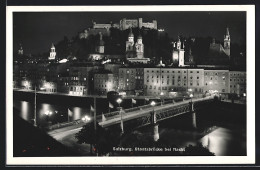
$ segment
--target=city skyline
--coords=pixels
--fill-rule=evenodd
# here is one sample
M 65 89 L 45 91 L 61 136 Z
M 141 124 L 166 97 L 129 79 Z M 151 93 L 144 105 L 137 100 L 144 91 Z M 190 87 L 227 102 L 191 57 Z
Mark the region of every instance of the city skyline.
M 177 39 L 178 34 L 185 37 L 212 37 L 221 42 L 223 41 L 223 37 L 225 33 L 226 27 L 229 27 L 232 41 L 234 43 L 245 45 L 246 33 L 246 12 L 107 12 L 109 15 L 104 14 L 105 12 L 72 12 L 68 13 L 62 12 L 57 13 L 53 12 L 44 13 L 40 12 L 34 13 L 26 12 L 20 13 L 14 13 L 14 51 L 18 50 L 20 42 L 22 44 L 25 54 L 37 54 L 39 53 L 48 52 L 50 47 L 51 43 L 57 43 L 62 40 L 66 36 L 69 38 L 75 37 L 79 33 L 91 26 L 93 20 L 99 24 L 102 23 L 108 23 L 111 21 L 114 23 L 118 23 L 122 18 L 132 19 L 143 18 L 144 21 L 150 21 L 154 19 L 158 21 L 158 28 L 163 28 L 170 38 Z

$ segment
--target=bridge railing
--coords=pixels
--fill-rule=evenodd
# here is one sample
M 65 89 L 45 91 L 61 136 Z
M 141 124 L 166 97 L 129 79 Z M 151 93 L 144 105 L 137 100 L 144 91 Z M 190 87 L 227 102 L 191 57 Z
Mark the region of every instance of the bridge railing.
M 68 122 L 60 123 L 49 126 L 48 130 L 49 129 L 51 130 L 60 128 L 74 125 L 79 124 L 84 122 L 80 119 L 78 119 L 70 122 Z M 149 104 L 147 105 L 145 105 L 137 107 L 126 109 L 122 110 L 123 113 L 126 113 L 141 110 L 147 109 L 153 107 Z M 116 112 L 112 112 L 104 114 L 104 115 L 107 121 L 113 118 L 113 116 L 119 115 L 120 112 L 118 111 L 114 111 Z M 183 105 L 187 105 L 189 103 L 185 103 L 178 106 L 174 105 L 170 107 L 163 109 L 159 112 L 157 113 L 168 111 L 174 108 L 176 108 L 176 109 L 183 106 Z M 97 115 L 97 122 L 101 122 L 102 120 L 102 115 Z M 164 102 L 164 105 L 171 104 L 174 102 L 171 100 Z M 195 104 L 203 101 L 206 99 L 199 99 L 198 101 L 194 101 Z M 155 106 L 159 106 L 161 105 L 160 101 L 158 104 L 157 102 Z M 212 99 L 207 99 L 207 101 L 210 101 L 214 99 Z
M 150 108 L 152 107 L 149 103 L 148 105 L 144 105 L 136 107 L 125 109 L 123 109 L 123 113 L 128 113 L 130 112 L 137 111 Z M 120 113 L 119 111 L 115 111 L 113 112 L 112 112 L 104 114 L 105 118 L 108 119 L 111 117 L 121 114 Z M 167 104 L 171 104 L 174 102 L 171 100 L 169 101 L 167 101 L 163 102 L 163 105 Z M 159 103 L 156 103 L 155 106 L 159 106 L 161 105 L 160 101 Z M 102 119 L 102 115 L 99 115 L 96 117 Z
M 84 122 L 80 119 L 77 119 L 79 120 L 75 120 L 70 122 L 64 122 L 55 124 L 48 126 L 49 131 L 50 130 L 52 130 L 56 129 L 70 126 L 82 123 Z

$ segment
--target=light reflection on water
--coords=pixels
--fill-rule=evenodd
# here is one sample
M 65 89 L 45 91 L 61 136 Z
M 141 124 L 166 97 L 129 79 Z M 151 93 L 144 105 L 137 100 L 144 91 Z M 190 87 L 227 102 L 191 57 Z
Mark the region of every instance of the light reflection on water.
M 68 121 L 68 119 L 71 121 L 75 120 L 80 119 L 87 114 L 90 115 L 89 110 L 90 109 L 78 107 L 69 107 L 52 105 L 47 103 L 40 103 L 42 104 L 37 104 L 36 113 L 37 111 L 37 124 L 43 124 L 47 122 L 49 120 L 55 122 L 63 122 Z M 31 123 L 33 123 L 34 115 L 34 104 L 31 103 L 26 101 L 15 101 L 14 99 L 14 108 L 19 110 L 19 116 L 25 120 Z M 51 115 L 47 116 L 48 115 L 44 114 L 48 112 L 51 112 Z
M 215 153 L 216 156 L 237 155 L 235 154 L 245 154 L 245 150 L 246 146 L 245 141 L 240 138 L 239 136 L 235 135 L 234 131 L 233 131 L 229 129 L 220 127 L 221 128 L 218 128 L 209 134 L 200 139 L 200 141 L 203 145 L 204 146 L 208 147 L 209 151 Z
M 21 117 L 26 120 L 30 121 L 31 118 L 29 112 L 31 112 L 30 108 L 31 109 L 30 103 L 25 101 L 21 101 Z

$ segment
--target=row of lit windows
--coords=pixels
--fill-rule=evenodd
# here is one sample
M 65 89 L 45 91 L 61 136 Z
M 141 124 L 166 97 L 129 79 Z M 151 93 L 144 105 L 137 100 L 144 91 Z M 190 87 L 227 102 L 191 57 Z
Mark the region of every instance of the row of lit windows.
M 230 73 L 230 76 L 244 76 L 244 73 Z
M 216 85 L 221 84 L 221 83 L 217 82 L 212 82 L 214 83 L 211 82 L 207 83 L 209 82 L 205 82 L 206 87 L 208 85 L 214 85 L 215 84 Z M 225 83 L 227 82 L 222 82 L 222 84 L 223 85 L 227 84 Z
M 224 75 L 228 72 L 209 72 L 205 72 L 205 75 L 221 75 L 221 74 L 222 73 L 223 76 Z
M 70 91 L 83 91 L 83 87 L 70 87 Z
M 175 80 L 170 81 L 168 80 L 166 81 L 168 86 L 169 82 L 172 82 L 173 86 L 175 82 Z M 161 82 L 163 85 L 165 81 L 163 80 Z M 156 82 L 154 81 L 156 80 L 151 80 L 152 83 Z M 159 80 L 157 79 L 156 83 L 159 83 Z M 177 82 L 181 82 L 180 78 Z M 147 80 L 147 84 L 148 83 L 151 81 Z M 190 81 L 191 83 L 193 82 L 191 81 Z M 199 83 L 199 81 L 196 82 Z M 185 82 L 184 81 L 184 83 L 185 83 Z
M 209 80 L 213 80 L 213 76 L 211 76 L 210 75 Z M 218 80 L 218 76 L 215 76 L 214 79 L 217 80 Z M 205 76 L 205 80 L 208 80 L 208 78 L 209 77 Z M 226 78 L 224 77 L 222 77 L 222 80 L 226 80 Z
M 230 79 L 230 81 L 232 81 L 237 82 L 235 81 L 240 82 L 238 81 L 244 82 L 244 79 Z
M 194 73 L 192 72 L 197 73 L 201 73 L 198 71 L 190 71 L 190 73 Z M 168 70 L 166 71 L 165 71 L 166 73 L 170 73 L 171 72 Z M 165 73 L 164 72 L 164 70 L 161 70 L 161 73 Z M 154 70 L 151 70 L 152 74 L 154 72 L 155 72 Z M 177 73 L 181 73 L 181 71 L 176 71 Z M 147 74 L 148 73 L 151 71 L 149 70 L 147 70 Z M 156 71 L 158 74 L 159 72 L 159 70 Z M 173 73 L 175 73 L 175 71 L 171 71 Z M 185 73 L 186 73 L 186 71 L 182 71 Z
M 199 79 L 201 77 L 198 76 L 195 78 Z M 178 76 L 178 79 L 182 78 L 181 77 L 182 76 Z M 183 78 L 186 79 L 188 77 L 184 76 Z M 171 76 L 167 76 L 168 80 L 170 77 Z M 173 80 L 175 77 L 176 76 L 172 76 Z M 193 79 L 193 76 L 191 76 L 190 79 Z M 148 74 L 147 79 L 149 79 L 149 75 Z M 150 76 L 152 77 L 150 78 L 154 78 L 155 76 Z M 157 79 L 158 77 L 159 79 L 159 76 L 156 76 Z M 164 78 L 164 76 L 160 76 L 163 78 Z

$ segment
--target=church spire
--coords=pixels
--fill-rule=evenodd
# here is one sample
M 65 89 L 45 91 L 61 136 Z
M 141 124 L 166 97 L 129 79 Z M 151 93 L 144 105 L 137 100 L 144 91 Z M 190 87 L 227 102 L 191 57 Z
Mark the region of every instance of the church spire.
M 23 50 L 21 42 L 20 45 L 19 43 L 20 47 L 18 50 L 18 55 L 23 55 Z
M 229 32 L 229 28 L 227 26 L 226 31 L 226 35 L 229 36 L 230 35 Z

